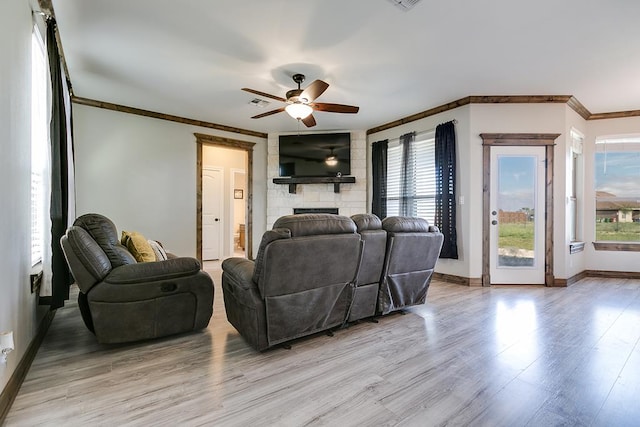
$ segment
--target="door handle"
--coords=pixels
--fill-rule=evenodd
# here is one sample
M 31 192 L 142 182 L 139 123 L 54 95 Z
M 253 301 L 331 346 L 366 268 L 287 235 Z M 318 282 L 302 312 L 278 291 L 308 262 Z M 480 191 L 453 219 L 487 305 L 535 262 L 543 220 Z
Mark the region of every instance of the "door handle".
M 498 223 L 498 221 L 496 220 L 492 220 L 491 223 L 493 225 L 497 225 Z
M 215 218 L 215 220 L 213 221 L 218 222 L 219 220 L 219 218 Z

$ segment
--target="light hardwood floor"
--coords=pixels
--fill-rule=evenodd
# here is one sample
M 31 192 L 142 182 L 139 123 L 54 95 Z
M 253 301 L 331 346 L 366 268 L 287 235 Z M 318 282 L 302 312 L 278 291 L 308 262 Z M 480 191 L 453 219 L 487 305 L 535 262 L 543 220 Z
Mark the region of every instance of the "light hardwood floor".
M 210 270 L 216 284 L 214 315 L 206 331 L 142 343 L 114 346 L 99 345 L 85 328 L 74 302 L 59 311 L 6 420 L 8 426 L 182 425 L 249 426 L 353 425 L 362 426 L 399 425 L 414 426 L 457 425 L 490 426 L 538 426 L 567 425 L 640 426 L 640 280 L 586 279 L 568 288 L 514 287 L 473 288 L 433 281 L 426 305 L 410 309 L 406 315 L 396 314 L 381 318 L 378 324 L 365 322 L 337 331 L 333 337 L 318 335 L 294 342 L 291 351 L 279 348 L 259 354 L 250 348 L 226 320 L 220 286 L 220 271 Z

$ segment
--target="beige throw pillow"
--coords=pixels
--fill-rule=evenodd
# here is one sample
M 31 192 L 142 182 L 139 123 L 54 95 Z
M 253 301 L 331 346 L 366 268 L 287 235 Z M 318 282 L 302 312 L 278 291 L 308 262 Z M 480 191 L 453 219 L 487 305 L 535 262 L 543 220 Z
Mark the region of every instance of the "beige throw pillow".
M 143 235 L 135 231 L 129 232 L 123 230 L 121 242 L 123 246 L 125 246 L 138 262 L 149 262 L 156 261 L 156 256 L 151 246 Z

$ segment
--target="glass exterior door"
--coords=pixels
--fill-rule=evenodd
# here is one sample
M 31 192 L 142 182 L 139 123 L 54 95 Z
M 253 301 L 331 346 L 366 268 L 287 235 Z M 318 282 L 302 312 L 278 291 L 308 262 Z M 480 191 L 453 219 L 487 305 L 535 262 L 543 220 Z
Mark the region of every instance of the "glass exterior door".
M 544 235 L 545 201 L 545 147 L 514 146 L 504 147 L 496 147 L 491 149 L 491 183 L 490 220 L 491 258 L 490 275 L 492 284 L 545 284 L 544 250 L 545 242 Z

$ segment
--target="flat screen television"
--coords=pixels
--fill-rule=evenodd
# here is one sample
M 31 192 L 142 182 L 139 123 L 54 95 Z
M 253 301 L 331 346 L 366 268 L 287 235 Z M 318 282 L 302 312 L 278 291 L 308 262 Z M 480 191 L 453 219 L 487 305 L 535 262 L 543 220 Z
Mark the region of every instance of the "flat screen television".
M 308 134 L 296 135 L 280 135 L 279 140 L 279 176 L 284 177 L 330 177 L 350 175 L 350 133 Z

